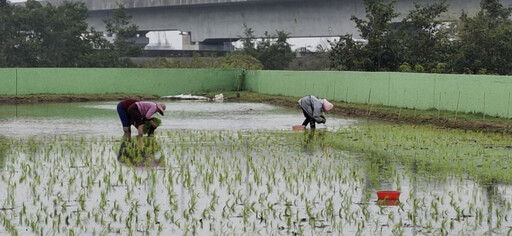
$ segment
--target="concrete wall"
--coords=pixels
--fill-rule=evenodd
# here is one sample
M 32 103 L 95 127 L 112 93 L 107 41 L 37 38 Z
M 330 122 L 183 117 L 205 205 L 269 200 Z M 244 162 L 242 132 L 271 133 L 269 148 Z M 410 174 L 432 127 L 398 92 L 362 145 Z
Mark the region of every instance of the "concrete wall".
M 507 117 L 512 117 L 511 101 L 512 77 L 508 76 L 468 75 L 431 74 L 409 73 L 373 72 L 331 72 L 327 71 L 309 72 L 277 71 L 248 71 L 245 80 L 245 90 L 261 93 L 300 97 L 304 95 L 312 94 L 321 97 L 333 100 L 359 103 L 378 104 L 400 107 L 423 109 L 437 108 L 435 109 L 465 112 L 479 112 L 494 116 Z
M 193 93 L 221 90 L 234 90 L 237 79 L 241 71 L 237 70 L 193 69 L 123 69 L 109 68 L 105 69 L 95 68 L 86 69 L 74 68 L 20 68 L 16 69 L 0 69 L 0 81 L 2 84 L 0 91 L 1 95 L 59 94 L 94 94 L 117 93 L 141 93 L 160 96 Z

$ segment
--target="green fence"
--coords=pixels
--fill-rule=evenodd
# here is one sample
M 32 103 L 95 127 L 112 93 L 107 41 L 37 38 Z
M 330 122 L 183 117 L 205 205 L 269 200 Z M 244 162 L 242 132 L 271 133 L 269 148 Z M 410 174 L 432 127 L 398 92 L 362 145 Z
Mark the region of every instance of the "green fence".
M 236 81 L 242 70 L 189 69 L 140 69 L 94 68 L 87 69 L 77 68 L 19 68 L 17 69 L 4 69 L 0 70 L 0 82 L 3 84 L 0 87 L 0 94 L 5 95 L 55 94 L 89 94 L 122 93 L 141 93 L 160 96 L 193 93 L 204 92 L 219 90 L 234 90 L 236 85 Z
M 244 90 L 261 93 L 299 97 L 310 94 L 339 101 L 386 105 L 400 107 L 423 109 L 433 108 L 443 110 L 482 113 L 494 116 L 511 117 L 511 104 L 512 76 L 426 74 L 412 73 L 312 71 L 245 71 Z M 183 94 L 190 94 L 221 90 L 230 91 L 235 90 L 241 70 L 201 69 L 173 69 L 73 68 L 14 68 L 12 69 L 0 69 L 0 95 L 61 94 L 97 94 L 120 93 L 140 93 L 161 96 Z
M 359 103 L 378 104 L 400 107 L 423 109 L 433 108 L 443 110 L 466 112 L 484 113 L 488 115 L 504 117 L 511 117 L 511 104 L 512 76 L 471 75 L 431 74 L 411 73 L 379 72 L 353 72 L 311 71 L 306 72 L 294 71 L 247 71 L 245 81 L 245 90 L 261 93 L 299 97 L 310 94 L 333 100 Z

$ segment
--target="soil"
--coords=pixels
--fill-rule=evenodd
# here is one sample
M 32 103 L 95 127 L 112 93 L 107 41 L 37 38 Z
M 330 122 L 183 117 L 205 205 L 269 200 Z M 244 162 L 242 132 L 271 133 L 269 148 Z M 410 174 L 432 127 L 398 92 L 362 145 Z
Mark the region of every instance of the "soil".
M 366 119 L 408 124 L 423 125 L 432 125 L 439 128 L 446 129 L 459 129 L 467 131 L 472 131 L 492 133 L 512 134 L 512 129 L 509 119 L 493 119 L 492 121 L 478 120 L 471 120 L 460 118 L 445 118 L 426 115 L 416 115 L 404 113 L 395 110 L 379 109 L 368 110 L 368 105 L 362 106 L 346 106 L 341 103 L 335 103 L 335 108 L 332 112 L 338 115 L 353 118 Z M 137 98 L 141 100 L 156 100 L 161 99 L 157 96 L 138 94 L 108 94 L 104 95 L 41 95 L 19 96 L 0 96 L 0 104 L 52 103 L 71 102 L 105 101 L 120 100 L 127 98 Z M 262 95 L 257 95 L 250 93 L 228 93 L 223 94 L 226 100 L 232 100 L 254 102 L 260 102 L 280 106 L 298 108 L 296 99 L 286 97 Z

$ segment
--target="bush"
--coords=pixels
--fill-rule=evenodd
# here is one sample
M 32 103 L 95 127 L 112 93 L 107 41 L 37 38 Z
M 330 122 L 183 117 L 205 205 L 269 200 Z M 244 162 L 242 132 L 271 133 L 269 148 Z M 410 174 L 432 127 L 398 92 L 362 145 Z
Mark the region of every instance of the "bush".
M 402 63 L 399 67 L 399 71 L 402 72 L 412 72 L 412 69 L 410 65 L 406 62 Z
M 227 69 L 241 69 L 256 70 L 260 70 L 264 69 L 262 64 L 259 60 L 252 56 L 246 53 L 242 52 L 231 52 L 233 53 L 228 53 L 224 58 L 223 56 L 220 66 L 220 68 Z

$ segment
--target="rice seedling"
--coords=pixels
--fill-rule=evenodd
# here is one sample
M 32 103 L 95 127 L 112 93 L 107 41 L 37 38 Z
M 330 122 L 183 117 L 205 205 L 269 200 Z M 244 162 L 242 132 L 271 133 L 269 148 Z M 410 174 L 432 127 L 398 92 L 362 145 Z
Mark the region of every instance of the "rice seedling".
M 253 131 L 226 131 L 180 130 L 164 133 L 139 143 L 121 143 L 110 137 L 35 137 L 3 140 L 4 163 L 1 167 L 0 187 L 6 191 L 0 192 L 1 234 L 18 234 L 25 230 L 32 234 L 198 234 L 203 235 L 238 234 L 336 234 L 347 233 L 355 235 L 382 234 L 410 235 L 413 231 L 425 234 L 484 234 L 490 227 L 498 234 L 506 234 L 512 225 L 508 218 L 511 212 L 510 181 L 509 147 L 512 137 L 505 136 L 421 127 L 389 125 L 368 125 L 325 132 Z M 375 192 L 382 189 L 400 190 L 402 194 L 398 205 L 378 205 Z

